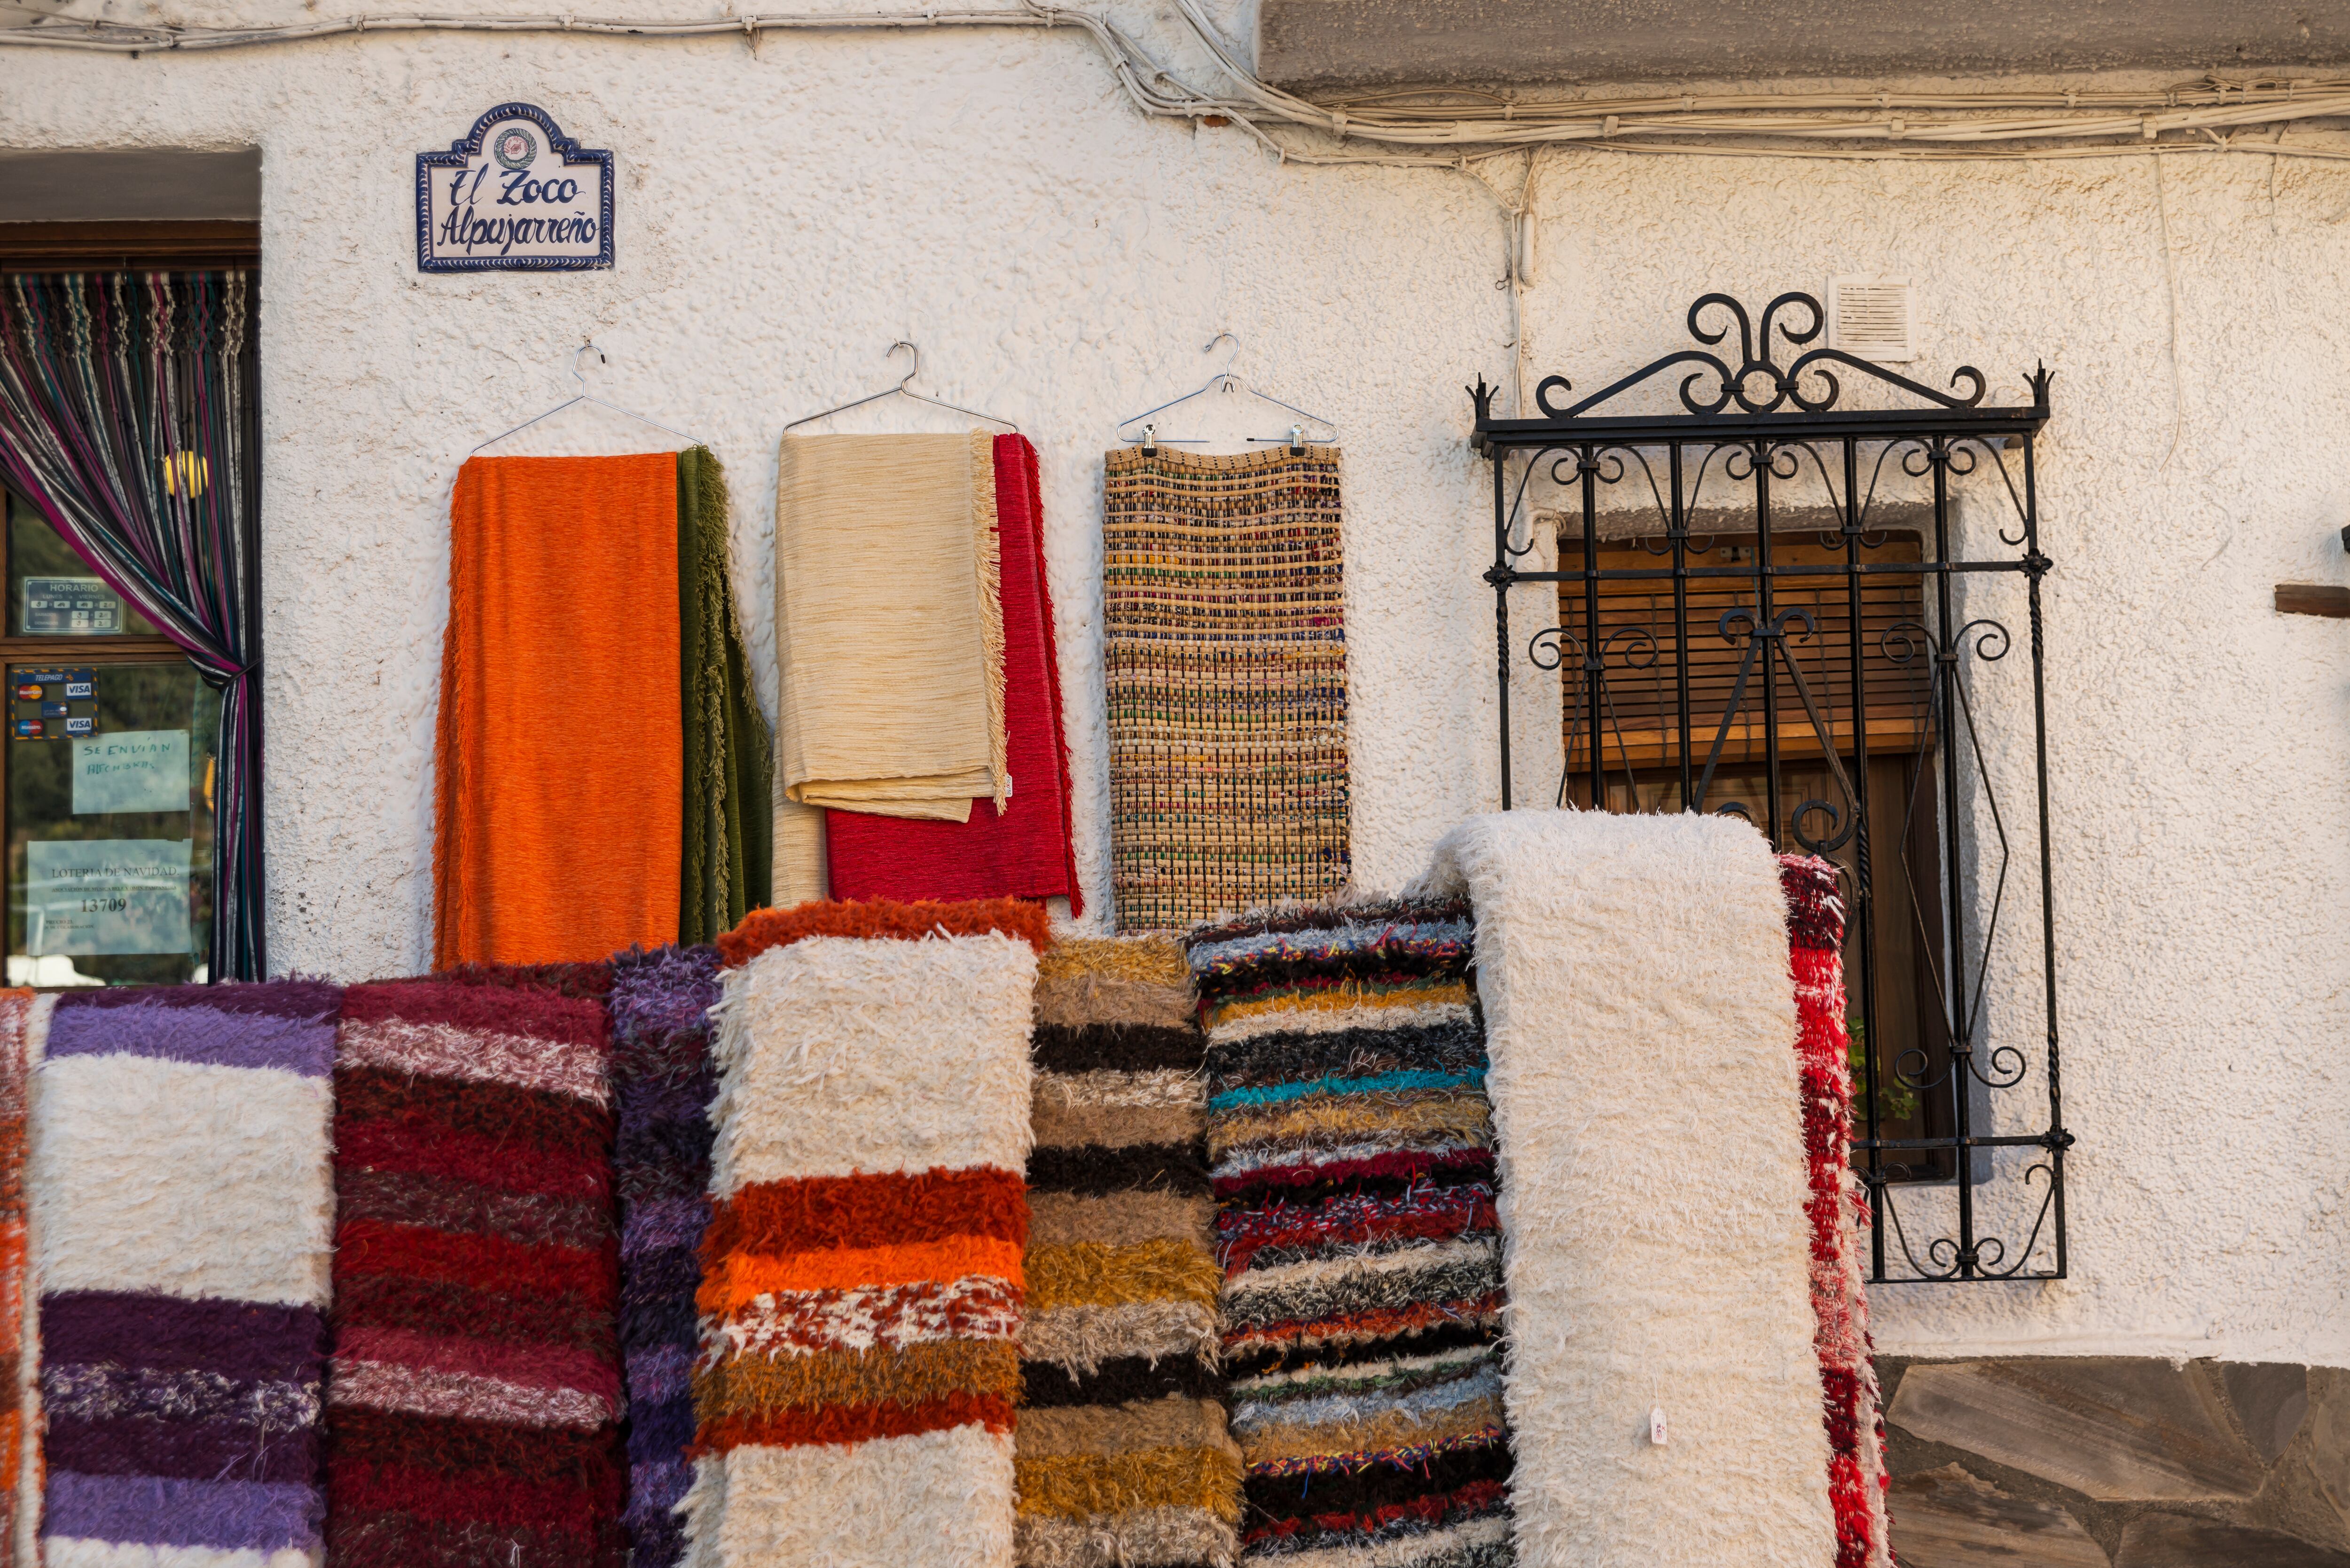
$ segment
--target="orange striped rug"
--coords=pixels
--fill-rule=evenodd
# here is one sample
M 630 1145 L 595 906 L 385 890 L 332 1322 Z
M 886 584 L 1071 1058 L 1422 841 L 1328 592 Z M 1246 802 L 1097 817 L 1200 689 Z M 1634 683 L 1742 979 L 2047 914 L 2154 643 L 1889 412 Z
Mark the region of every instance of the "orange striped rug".
M 756 915 L 719 945 L 728 962 L 717 1017 L 712 1221 L 703 1240 L 700 1355 L 693 1377 L 699 1460 L 686 1508 L 690 1561 L 726 1568 L 789 1561 L 847 1568 L 1003 1568 L 1013 1558 L 1013 1435 L 1029 1210 L 1022 1174 L 1030 1139 L 1029 1017 L 1042 922 L 1035 909 L 1007 901 L 887 907 L 818 905 Z

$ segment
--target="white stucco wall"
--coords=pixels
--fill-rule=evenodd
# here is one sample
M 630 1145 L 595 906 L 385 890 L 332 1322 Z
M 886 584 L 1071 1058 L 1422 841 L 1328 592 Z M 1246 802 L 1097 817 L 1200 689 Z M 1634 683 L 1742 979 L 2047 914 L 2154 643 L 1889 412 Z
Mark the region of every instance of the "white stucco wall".
M 428 956 L 431 751 L 452 475 L 473 443 L 567 394 L 570 350 L 589 335 L 611 355 L 595 389 L 705 438 L 731 471 L 739 593 L 765 671 L 775 436 L 785 421 L 893 378 L 889 343 L 917 339 L 931 390 L 1013 417 L 1040 447 L 1086 877 L 1106 893 L 1106 770 L 1097 635 L 1099 456 L 1118 420 L 1201 379 L 1212 332 L 1239 334 L 1243 373 L 1338 422 L 1345 449 L 1357 867 L 1368 885 L 1401 882 L 1450 823 L 1494 801 L 1486 469 L 1467 452 L 1465 381 L 1509 375 L 1500 212 L 1473 181 L 1448 171 L 1280 167 L 1242 135 L 1141 121 L 1076 35 L 963 33 L 660 43 L 449 35 L 137 61 L 0 51 L 0 146 L 261 146 L 264 154 L 265 536 L 273 966 L 359 978 L 415 971 Z M 1918 281 L 1927 372 L 1977 363 L 2007 401 L 2039 358 L 2059 373 L 2043 463 L 2058 933 L 2072 1160 L 2072 1279 L 2061 1283 L 1880 1290 L 1877 1338 L 1890 1352 L 2088 1351 L 2350 1362 L 2350 1231 L 2340 1129 L 2350 1123 L 2350 967 L 2335 931 L 2350 881 L 2350 626 L 2273 616 L 2271 584 L 2345 579 L 2343 298 L 2350 282 L 2350 168 L 2286 164 L 2272 203 L 2263 159 L 2174 160 L 2167 178 L 2179 298 L 2174 356 L 2152 169 L 2145 159 L 1989 167 L 1563 154 L 1543 167 L 1541 265 L 1525 304 L 1533 367 L 1590 388 L 1676 347 L 1689 301 L 1711 287 L 1759 303 L 1846 271 L 1907 272 Z M 605 275 L 421 277 L 413 270 L 411 161 L 507 98 L 535 101 L 619 162 L 619 266 Z M 668 441 L 577 410 L 501 451 L 617 451 Z M 1697 1160 L 1716 1129 L 1689 1106 L 1659 1158 Z M 2004 1037 L 2033 1047 L 2038 1025 L 2004 992 L 1988 1002 Z M 1989 759 L 2005 800 L 2027 786 L 2012 743 Z M 922 418 L 896 407 L 837 428 L 908 428 Z M 1972 601 L 2023 623 L 2006 584 Z M 2033 940 L 2027 902 L 2002 940 Z
M 2341 783 L 2350 742 L 2350 627 L 2272 613 L 2273 584 L 2350 577 L 2338 534 L 2350 508 L 2334 441 L 2350 410 L 2339 368 L 2345 330 L 2333 301 L 2350 265 L 2350 170 L 2285 162 L 2272 210 L 2265 159 L 2172 160 L 2163 171 L 2178 296 L 2175 359 L 2152 160 L 1926 167 L 1733 160 L 1567 159 L 1543 175 L 1544 265 L 1528 304 L 1534 361 L 1593 389 L 1674 347 L 1686 302 L 1712 286 L 1752 302 L 1847 271 L 1910 275 L 1922 318 L 1921 379 L 1971 363 L 1991 377 L 1991 402 L 2027 402 L 2022 375 L 2042 358 L 2058 373 L 2038 471 L 2043 546 L 2058 564 L 2046 587 L 2058 979 L 2068 1123 L 2080 1137 L 2069 1167 L 2073 1279 L 2042 1286 L 1884 1288 L 1875 1297 L 1881 1347 L 1931 1355 L 1993 1347 L 2332 1361 L 2350 1356 L 2350 1218 L 2332 1123 L 2346 1108 L 2349 966 L 2334 932 L 2350 868 L 2350 805 Z M 2023 672 L 2009 667 L 1978 686 L 2012 742 L 1991 762 L 2020 862 L 2034 854 Z M 1992 1035 L 2034 1054 L 2040 1021 L 2025 997 L 1992 998 Z M 2026 625 L 2016 584 L 1977 579 L 1966 614 L 2000 613 L 2021 642 Z M 1986 549 L 2005 504 L 1979 490 L 1965 511 L 1973 548 Z M 2029 902 L 2004 914 L 2001 943 L 2037 943 Z

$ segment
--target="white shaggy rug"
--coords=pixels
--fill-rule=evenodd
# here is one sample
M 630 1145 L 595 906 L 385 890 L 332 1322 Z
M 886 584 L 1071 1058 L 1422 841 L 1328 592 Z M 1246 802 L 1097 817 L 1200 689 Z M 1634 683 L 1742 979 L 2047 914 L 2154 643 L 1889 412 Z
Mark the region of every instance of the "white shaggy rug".
M 1516 1453 L 1512 1481 L 1520 1568 L 1832 1568 L 1836 1552 L 1808 1278 L 1806 1195 L 1785 903 L 1772 850 L 1752 826 L 1732 817 L 1525 811 L 1471 818 L 1438 845 L 1428 892 L 1468 891 L 1475 911 L 1478 985 L 1487 1023 L 1511 1335 L 1504 1393 Z M 1666 1442 L 1651 1442 L 1651 1410 L 1661 1411 Z

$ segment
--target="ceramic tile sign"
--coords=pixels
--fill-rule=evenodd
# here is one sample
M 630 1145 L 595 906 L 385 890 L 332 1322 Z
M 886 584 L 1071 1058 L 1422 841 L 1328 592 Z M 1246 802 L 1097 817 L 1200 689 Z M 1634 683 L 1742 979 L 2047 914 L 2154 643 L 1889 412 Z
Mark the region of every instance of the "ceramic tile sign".
M 418 267 L 422 272 L 588 270 L 611 267 L 614 256 L 612 153 L 581 147 L 544 110 L 529 104 L 508 102 L 489 109 L 447 151 L 418 153 L 416 181 Z

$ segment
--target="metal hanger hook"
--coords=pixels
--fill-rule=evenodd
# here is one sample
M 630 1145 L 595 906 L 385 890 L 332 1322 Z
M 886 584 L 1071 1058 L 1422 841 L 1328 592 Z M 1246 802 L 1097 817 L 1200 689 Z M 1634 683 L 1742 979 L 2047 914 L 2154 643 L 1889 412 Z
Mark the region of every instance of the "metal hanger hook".
M 1313 438 L 1335 445 L 1337 440 L 1336 427 L 1328 421 L 1242 381 L 1234 371 L 1242 342 L 1229 329 L 1219 331 L 1201 350 L 1210 354 L 1221 344 L 1229 342 L 1232 349 L 1223 367 L 1195 389 L 1152 407 L 1120 422 L 1116 429 L 1119 441 L 1144 445 L 1150 450 L 1165 444 L 1204 444 L 1207 438 L 1157 436 L 1155 424 L 1146 427 L 1145 436 L 1128 436 L 1125 431 L 1167 410 L 1216 389 L 1226 394 L 1243 393 L 1279 407 L 1330 431 L 1328 435 Z M 1296 451 L 1302 444 L 1301 427 L 1293 425 L 1290 435 L 1279 438 L 1247 438 L 1251 444 L 1284 444 Z
M 1234 381 L 1233 369 L 1241 346 L 1237 336 L 1225 329 L 1218 333 L 1203 348 L 1202 352 L 1212 352 L 1219 343 L 1229 341 L 1232 345 L 1232 352 L 1225 364 L 1211 379 L 1221 386 L 1221 389 L 1230 391 Z
M 912 341 L 900 339 L 890 346 L 885 358 L 904 348 L 911 358 L 910 369 L 893 387 L 796 419 L 784 427 L 786 433 L 806 424 L 871 403 L 890 396 L 899 396 L 1002 425 L 1016 433 L 1019 428 L 1014 421 L 978 410 L 971 409 L 912 390 L 910 384 L 920 372 L 919 348 Z
M 487 448 L 567 410 L 584 402 L 612 410 L 623 416 L 661 431 L 697 446 L 705 444 L 696 436 L 589 392 L 583 368 L 584 355 L 594 351 L 601 363 L 608 365 L 608 356 L 589 338 L 576 349 L 570 371 L 578 389 L 576 394 L 553 407 L 480 442 L 467 454 L 469 458 Z

